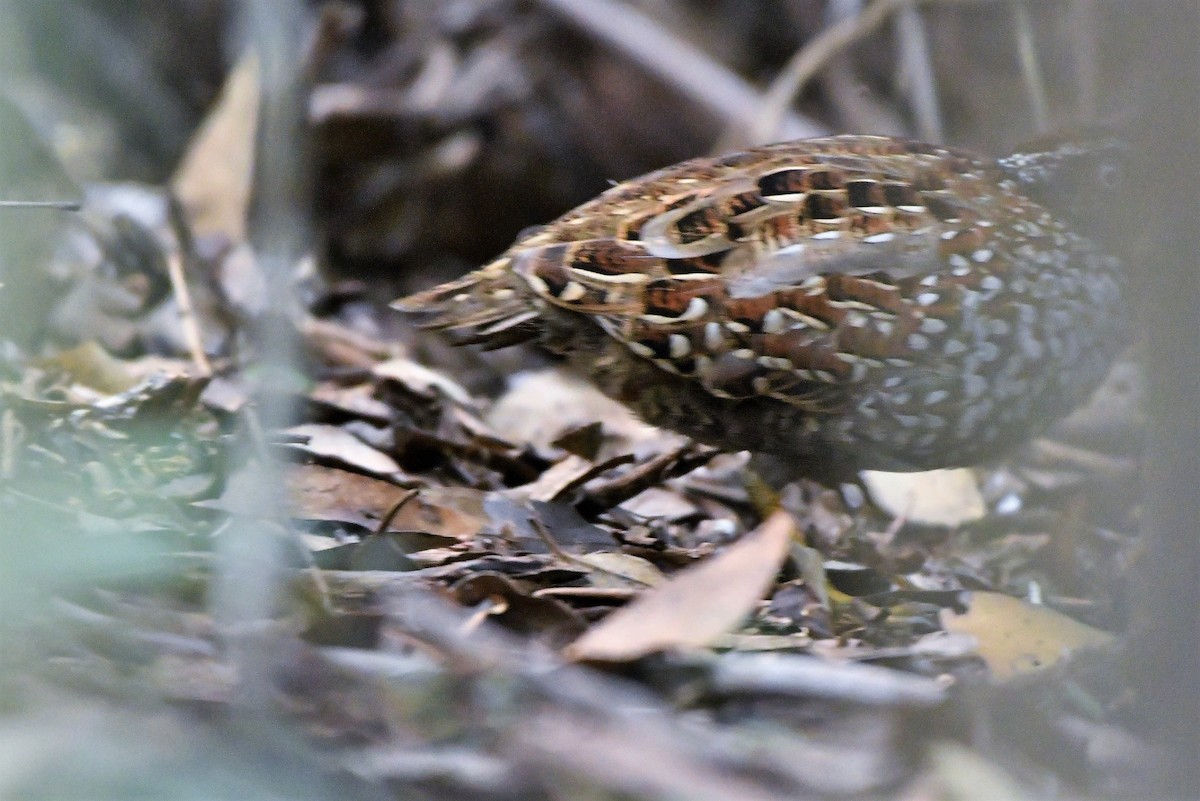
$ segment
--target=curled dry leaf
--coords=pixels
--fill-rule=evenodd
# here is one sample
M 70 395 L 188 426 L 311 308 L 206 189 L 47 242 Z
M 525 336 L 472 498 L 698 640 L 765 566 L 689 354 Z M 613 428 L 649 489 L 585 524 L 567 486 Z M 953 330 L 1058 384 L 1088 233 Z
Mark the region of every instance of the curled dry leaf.
M 965 614 L 959 615 L 948 610 L 941 612 L 942 625 L 949 631 L 973 636 L 977 643 L 977 651 L 987 664 L 995 678 L 1004 681 L 1032 671 L 1048 668 L 1081 649 L 1106 645 L 1113 641 L 1112 635 L 1079 622 L 1059 612 L 999 593 L 977 592 L 971 595 L 970 607 Z
M 412 360 L 403 358 L 395 358 L 375 365 L 372 371 L 378 378 L 396 381 L 412 392 L 431 398 L 439 394 L 462 406 L 472 406 L 473 402 L 468 392 L 460 385 L 441 373 L 430 369 Z
M 288 446 L 318 457 L 333 459 L 370 474 L 390 476 L 402 473 L 401 467 L 388 455 L 372 447 L 348 432 L 335 426 L 318 424 L 303 424 L 287 429 L 285 433 L 304 438 L 304 442 L 292 444 Z
M 758 528 L 719 554 L 676 575 L 669 581 L 645 593 L 592 628 L 567 649 L 567 655 L 574 659 L 625 661 L 670 648 L 704 647 L 738 625 L 759 603 L 772 583 L 788 551 L 795 528 L 789 515 L 777 510 Z

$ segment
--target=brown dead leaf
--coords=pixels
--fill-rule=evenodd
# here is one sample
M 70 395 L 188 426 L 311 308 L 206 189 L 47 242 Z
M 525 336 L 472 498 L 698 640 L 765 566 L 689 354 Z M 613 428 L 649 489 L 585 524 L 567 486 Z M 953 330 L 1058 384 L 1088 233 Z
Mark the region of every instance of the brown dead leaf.
M 592 628 L 567 649 L 568 658 L 611 661 L 625 661 L 670 648 L 702 647 L 709 644 L 738 625 L 759 603 L 770 586 L 788 552 L 794 531 L 792 520 L 787 513 L 778 510 L 758 528 L 721 553 L 676 575 L 669 581 L 645 593 Z
M 115 394 L 103 394 L 77 383 L 66 389 L 66 406 L 88 406 L 89 414 L 106 419 L 174 420 L 193 411 L 208 382 L 207 378 L 157 373 L 140 380 L 131 388 Z M 52 404 L 47 408 L 55 408 L 59 404 Z
M 344 522 L 374 530 L 380 520 L 410 491 L 381 480 L 342 470 L 318 465 L 292 465 L 287 471 L 285 479 L 290 501 L 291 515 L 300 519 Z M 470 498 L 460 496 L 473 491 L 461 489 L 459 498 L 453 496 L 454 491 L 431 488 L 421 492 L 402 507 L 392 518 L 389 529 L 395 531 L 418 530 L 458 539 L 470 538 L 479 532 L 483 524 L 483 518 L 468 512 Z M 482 515 L 481 499 L 475 501 Z
M 1016 598 L 994 592 L 976 592 L 971 595 L 970 609 L 961 616 L 945 609 L 941 615 L 942 626 L 949 631 L 973 636 L 977 643 L 977 651 L 987 664 L 995 678 L 1002 681 L 1033 671 L 1048 668 L 1080 649 L 1105 645 L 1113 641 L 1112 635 L 1079 622 L 1047 607 L 1034 605 Z
M 194 138 L 172 181 L 172 185 L 186 211 L 194 231 L 199 234 L 221 233 L 236 243 L 244 241 L 246 233 L 246 219 L 250 196 L 260 91 L 260 71 L 257 56 L 249 53 L 240 59 L 229 75 L 218 101 Z
M 543 637 L 553 643 L 562 644 L 581 634 L 586 625 L 582 617 L 571 607 L 553 598 L 533 596 L 517 582 L 497 572 L 482 572 L 463 578 L 451 588 L 459 603 L 473 607 L 488 604 L 487 613 L 493 620 L 518 633 Z

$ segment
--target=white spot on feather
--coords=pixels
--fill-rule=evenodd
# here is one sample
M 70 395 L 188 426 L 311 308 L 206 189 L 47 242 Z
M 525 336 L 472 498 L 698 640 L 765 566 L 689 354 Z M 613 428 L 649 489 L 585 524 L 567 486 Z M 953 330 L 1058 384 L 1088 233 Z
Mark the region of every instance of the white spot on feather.
M 692 299 L 684 313 L 680 315 L 679 320 L 684 321 L 694 320 L 706 314 L 708 310 L 708 303 L 704 299 L 696 297 Z
M 558 299 L 565 302 L 575 302 L 585 297 L 587 293 L 586 288 L 580 283 L 573 281 L 569 281 L 558 296 Z
M 768 334 L 779 334 L 786 330 L 787 325 L 787 321 L 783 313 L 778 309 L 771 309 L 762 317 L 762 332 Z
M 921 321 L 920 328 L 921 332 L 927 334 L 939 334 L 943 333 L 948 329 L 948 325 L 944 320 L 934 317 L 926 317 Z
M 651 348 L 639 342 L 631 341 L 626 343 L 631 351 L 640 356 L 646 358 L 653 358 L 655 354 Z
M 720 323 L 714 321 L 710 321 L 704 325 L 704 344 L 706 349 L 711 352 L 716 352 L 720 351 L 724 343 L 724 338 Z

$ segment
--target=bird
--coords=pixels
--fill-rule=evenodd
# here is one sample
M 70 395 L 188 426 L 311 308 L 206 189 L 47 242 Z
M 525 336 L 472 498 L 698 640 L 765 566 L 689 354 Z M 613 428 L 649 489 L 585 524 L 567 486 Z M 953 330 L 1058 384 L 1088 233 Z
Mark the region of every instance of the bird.
M 461 278 L 398 300 L 392 306 L 417 317 L 419 326 L 448 332 L 456 342 L 493 349 L 531 341 L 562 357 L 568 366 L 647 421 L 726 451 L 751 451 L 783 464 L 790 475 L 835 483 L 866 469 L 903 472 L 978 464 L 1005 454 L 1088 399 L 1129 337 L 1125 263 L 1104 240 L 1119 202 L 1127 147 L 1115 135 L 1101 131 L 1042 139 L 1000 157 L 895 137 L 847 134 L 787 142 L 682 162 L 621 183 L 544 226 L 528 229 L 500 257 Z

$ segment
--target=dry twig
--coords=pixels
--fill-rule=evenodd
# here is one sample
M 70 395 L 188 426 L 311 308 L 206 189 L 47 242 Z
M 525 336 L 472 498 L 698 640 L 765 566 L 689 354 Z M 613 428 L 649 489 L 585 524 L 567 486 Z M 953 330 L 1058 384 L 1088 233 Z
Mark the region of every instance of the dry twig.
M 204 349 L 202 338 L 184 273 L 182 255 L 176 252 L 168 255 L 166 260 L 172 289 L 179 311 L 180 322 L 189 353 L 201 376 L 212 376 L 212 368 Z
M 1026 0 L 1016 0 L 1014 7 L 1016 22 L 1017 43 L 1023 81 L 1030 101 L 1035 128 L 1039 131 L 1045 131 L 1049 123 L 1048 103 L 1044 78 L 1033 39 L 1033 27 Z
M 923 20 L 914 0 L 909 0 L 897 12 L 897 36 L 899 41 L 901 66 L 908 82 L 908 92 L 916 124 L 917 135 L 926 141 L 939 142 L 944 140 L 944 130 L 930 50 Z
M 579 505 L 580 512 L 586 517 L 602 513 L 671 478 L 683 475 L 708 462 L 718 453 L 717 449 L 696 443 L 689 443 L 679 448 L 659 455 L 639 465 L 614 479 L 599 484 L 590 488 Z
M 796 52 L 768 89 L 762 105 L 745 128 L 731 127 L 721 139 L 726 149 L 742 142 L 757 144 L 779 138 L 783 133 L 781 123 L 794 99 L 813 76 L 824 67 L 831 58 L 849 46 L 873 33 L 886 22 L 894 12 L 909 5 L 914 0 L 876 0 L 860 14 L 836 23 L 811 40 Z M 949 2 L 977 2 L 981 0 L 943 0 Z M 938 0 L 915 0 L 923 5 Z
M 732 127 L 722 139 L 728 146 L 734 139 L 743 139 L 752 144 L 758 144 L 778 138 L 781 133 L 781 124 L 793 100 L 809 80 L 835 55 L 853 43 L 869 35 L 881 26 L 906 0 L 877 0 L 859 15 L 845 19 L 829 27 L 798 50 L 770 86 L 761 105 L 745 128 Z
M 628 5 L 612 0 L 540 0 L 544 5 L 591 35 L 612 45 L 653 73 L 735 125 L 756 115 L 766 100 L 753 86 L 703 52 L 677 37 L 650 18 Z M 798 114 L 788 112 L 785 106 L 774 120 L 773 128 L 789 138 L 801 138 L 821 135 L 825 131 L 819 124 Z

